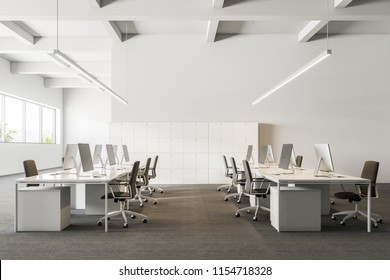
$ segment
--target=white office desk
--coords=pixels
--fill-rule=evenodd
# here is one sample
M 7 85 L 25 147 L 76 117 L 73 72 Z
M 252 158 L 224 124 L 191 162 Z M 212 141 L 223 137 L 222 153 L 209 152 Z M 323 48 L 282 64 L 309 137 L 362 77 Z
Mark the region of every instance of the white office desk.
M 101 177 L 85 176 L 77 176 L 76 174 L 66 173 L 62 173 L 58 174 L 54 173 L 49 173 L 30 177 L 22 178 L 16 180 L 15 191 L 15 223 L 14 228 L 16 233 L 18 230 L 18 225 L 17 221 L 18 215 L 18 188 L 19 184 L 56 184 L 95 184 L 104 185 L 104 189 L 105 199 L 104 203 L 105 213 L 105 232 L 108 232 L 107 212 L 108 206 L 107 196 L 109 183 L 117 178 L 122 176 L 131 171 L 130 167 L 124 169 L 106 170 L 106 175 Z
M 291 170 L 283 170 L 275 166 L 271 166 L 269 167 L 252 169 L 256 174 L 276 183 L 279 192 L 281 186 L 288 186 L 289 184 L 300 185 L 304 185 L 308 187 L 311 185 L 326 184 L 330 185 L 335 184 L 368 184 L 367 210 L 367 231 L 371 233 L 371 183 L 369 179 L 338 174 L 334 174 L 331 176 L 318 177 L 314 176 L 314 170 L 308 169 L 295 169 L 295 173 L 293 175 Z M 290 174 L 282 174 L 285 172 Z

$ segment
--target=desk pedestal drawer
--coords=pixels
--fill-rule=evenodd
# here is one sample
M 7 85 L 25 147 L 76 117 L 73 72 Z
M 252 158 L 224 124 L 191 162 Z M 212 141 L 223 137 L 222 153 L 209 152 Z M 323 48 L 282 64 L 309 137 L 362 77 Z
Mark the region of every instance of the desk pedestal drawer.
M 70 187 L 66 186 L 61 187 L 31 187 L 23 188 L 18 190 L 18 231 L 60 231 L 70 225 Z
M 271 202 L 270 200 L 271 211 L 270 215 L 271 219 L 271 225 L 279 231 L 321 231 L 321 194 L 320 190 L 301 187 L 280 187 L 280 191 L 278 192 L 277 187 L 271 187 Z

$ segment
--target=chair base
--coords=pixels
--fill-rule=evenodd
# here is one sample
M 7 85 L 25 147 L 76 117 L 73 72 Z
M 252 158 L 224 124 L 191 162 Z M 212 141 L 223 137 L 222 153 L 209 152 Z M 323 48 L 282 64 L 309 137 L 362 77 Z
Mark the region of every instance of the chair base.
M 242 212 L 246 212 L 249 213 L 254 210 L 255 212 L 255 213 L 252 219 L 253 221 L 257 221 L 257 215 L 260 209 L 267 212 L 270 212 L 270 209 L 259 205 L 259 200 L 257 197 L 256 202 L 257 205 L 253 206 L 250 206 L 239 209 L 235 212 L 236 217 L 240 217 L 240 213 Z
M 359 211 L 358 208 L 357 204 L 355 204 L 355 210 L 351 211 L 344 211 L 333 213 L 331 218 L 333 219 L 331 220 L 336 220 L 336 216 L 345 216 L 341 222 L 339 223 L 342 225 L 346 225 L 346 220 L 347 220 L 353 217 L 356 218 L 359 216 L 361 216 L 367 219 L 367 212 L 363 211 Z M 378 227 L 378 223 L 380 223 L 383 221 L 382 220 L 381 216 L 375 213 L 371 213 L 371 221 L 372 221 L 375 228 Z
M 124 210 L 125 204 L 125 202 L 121 201 L 120 204 L 120 210 L 114 211 L 107 213 L 107 218 L 109 219 L 117 216 L 122 215 L 124 222 L 123 227 L 127 229 L 128 225 L 127 215 L 131 216 L 131 218 L 141 218 L 143 223 L 147 223 L 147 216 L 139 213 L 127 210 Z M 100 226 L 102 225 L 105 219 L 105 215 L 98 220 L 97 225 Z

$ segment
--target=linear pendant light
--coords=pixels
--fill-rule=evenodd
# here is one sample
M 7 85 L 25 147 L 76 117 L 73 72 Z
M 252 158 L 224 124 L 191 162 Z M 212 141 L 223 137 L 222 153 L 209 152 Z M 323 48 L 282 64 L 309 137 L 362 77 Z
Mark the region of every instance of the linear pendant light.
M 125 99 L 120 96 L 110 88 L 103 83 L 97 79 L 91 74 L 63 53 L 57 49 L 56 49 L 51 53 L 48 54 L 59 62 L 64 66 L 68 68 L 71 68 L 79 73 L 82 78 L 87 81 L 95 84 L 102 90 L 107 92 L 124 104 L 127 105 L 128 103 Z
M 328 49 L 327 50 L 323 52 L 311 61 L 302 67 L 297 71 L 288 77 L 271 89 L 257 99 L 252 103 L 253 106 L 270 95 L 282 87 L 302 74 L 323 60 L 331 55 L 331 51 L 332 50 Z

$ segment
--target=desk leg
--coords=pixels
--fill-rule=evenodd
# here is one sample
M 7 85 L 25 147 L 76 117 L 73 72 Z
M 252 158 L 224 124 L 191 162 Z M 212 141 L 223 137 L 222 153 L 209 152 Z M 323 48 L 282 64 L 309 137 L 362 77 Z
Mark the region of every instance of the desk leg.
M 109 184 L 105 183 L 105 232 L 108 232 L 108 219 L 107 215 L 108 211 L 108 201 L 107 197 L 108 193 L 108 185 Z
M 367 204 L 367 232 L 371 232 L 371 189 L 372 185 L 371 182 L 368 186 Z
M 18 183 L 16 183 L 15 186 L 15 207 L 14 216 L 15 214 L 14 219 L 14 231 L 17 232 L 18 230 Z
M 280 208 L 281 202 L 280 204 L 281 199 L 280 190 L 280 184 L 278 181 L 277 185 L 278 199 L 278 215 L 280 215 Z M 276 231 L 281 232 L 279 231 L 280 227 L 280 218 L 278 218 L 278 222 L 277 227 L 278 225 L 278 230 Z

